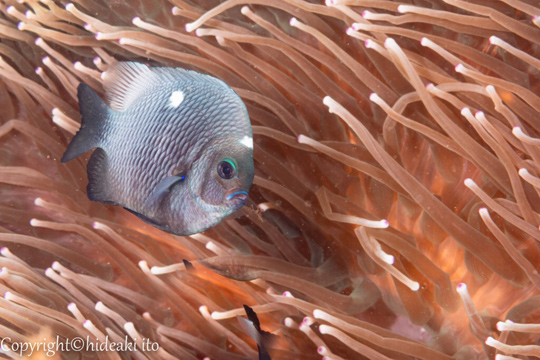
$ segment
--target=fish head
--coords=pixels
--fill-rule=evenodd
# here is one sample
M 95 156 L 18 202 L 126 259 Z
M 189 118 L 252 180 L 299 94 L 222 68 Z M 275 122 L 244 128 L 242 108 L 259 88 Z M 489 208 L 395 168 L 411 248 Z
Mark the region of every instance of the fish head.
M 237 137 L 227 136 L 205 143 L 189 169 L 185 171 L 181 179 L 169 185 L 168 189 L 158 201 L 154 217 L 159 220 L 159 224 L 151 224 L 165 231 L 179 235 L 188 235 L 201 232 L 216 225 L 227 216 L 242 207 L 248 198 L 248 192 L 254 177 L 253 151 L 251 147 L 244 144 Z
M 194 194 L 204 206 L 221 209 L 225 216 L 242 207 L 248 198 L 248 192 L 254 177 L 253 152 L 251 136 L 241 138 L 232 135 L 215 139 L 206 146 L 193 166 L 191 177 L 195 184 L 192 188 Z

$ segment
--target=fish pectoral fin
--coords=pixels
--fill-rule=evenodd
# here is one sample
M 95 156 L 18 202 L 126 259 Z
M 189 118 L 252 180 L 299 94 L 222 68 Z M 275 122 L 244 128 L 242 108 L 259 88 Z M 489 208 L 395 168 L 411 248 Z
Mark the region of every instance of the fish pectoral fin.
M 156 186 L 151 196 L 145 201 L 145 206 L 151 207 L 159 203 L 168 192 L 173 185 L 184 180 L 185 176 L 179 174 L 177 175 L 167 176 L 160 181 Z
M 124 207 L 124 209 L 133 214 L 145 222 L 155 227 L 160 228 L 161 228 L 163 224 L 160 223 L 155 221 L 144 215 L 137 212 L 126 207 Z

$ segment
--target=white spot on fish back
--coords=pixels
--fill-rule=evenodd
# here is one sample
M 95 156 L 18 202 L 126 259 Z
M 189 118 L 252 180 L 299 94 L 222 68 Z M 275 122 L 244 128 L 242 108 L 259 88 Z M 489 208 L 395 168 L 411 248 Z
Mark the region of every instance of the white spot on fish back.
M 247 147 L 252 149 L 253 147 L 253 141 L 252 137 L 247 136 L 243 136 L 245 137 L 240 140 L 240 142 L 241 144 Z
M 178 107 L 183 101 L 184 99 L 184 94 L 182 91 L 178 90 L 177 91 L 173 91 L 169 99 L 169 107 L 174 108 Z

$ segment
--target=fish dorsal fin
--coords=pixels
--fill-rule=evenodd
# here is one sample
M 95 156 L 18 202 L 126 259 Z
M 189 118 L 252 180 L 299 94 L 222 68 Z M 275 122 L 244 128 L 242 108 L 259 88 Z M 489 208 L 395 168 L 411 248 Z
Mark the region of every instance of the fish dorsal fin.
M 132 62 L 116 62 L 110 66 L 102 75 L 104 87 L 106 92 L 106 98 L 109 105 L 114 111 L 124 111 L 142 95 L 149 90 L 149 86 L 159 81 L 159 76 L 144 64 Z
M 166 83 L 175 82 L 183 82 L 187 84 L 211 84 L 215 86 L 223 87 L 232 91 L 229 86 L 221 80 L 208 75 L 202 74 L 192 71 L 179 68 L 153 67 L 149 67 L 144 64 L 133 62 L 117 62 L 110 65 L 108 69 L 102 75 L 108 105 L 115 111 L 124 111 L 128 109 L 130 105 L 137 101 L 141 96 L 150 92 L 157 86 L 161 86 Z

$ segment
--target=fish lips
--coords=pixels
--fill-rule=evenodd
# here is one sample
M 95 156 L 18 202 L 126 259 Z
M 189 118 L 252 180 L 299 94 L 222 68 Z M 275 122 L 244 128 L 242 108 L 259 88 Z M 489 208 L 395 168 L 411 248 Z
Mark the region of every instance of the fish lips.
M 237 205 L 243 206 L 246 201 L 248 197 L 248 193 L 245 191 L 240 190 L 236 189 L 232 189 L 226 196 L 226 200 L 231 201 L 232 201 Z

